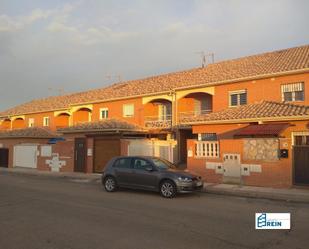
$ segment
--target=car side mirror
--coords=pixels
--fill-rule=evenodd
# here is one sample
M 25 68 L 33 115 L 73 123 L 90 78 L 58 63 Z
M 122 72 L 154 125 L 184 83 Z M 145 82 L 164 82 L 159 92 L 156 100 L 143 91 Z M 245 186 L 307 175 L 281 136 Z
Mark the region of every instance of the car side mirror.
M 150 165 L 146 165 L 145 168 L 145 170 L 150 172 L 153 171 L 153 167 Z

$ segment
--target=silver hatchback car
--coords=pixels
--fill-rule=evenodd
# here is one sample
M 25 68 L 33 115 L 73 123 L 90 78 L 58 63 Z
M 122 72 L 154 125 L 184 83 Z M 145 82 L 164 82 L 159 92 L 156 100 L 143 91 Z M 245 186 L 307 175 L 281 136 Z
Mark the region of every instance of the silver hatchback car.
M 178 170 L 173 164 L 166 160 L 156 157 L 134 156 L 121 156 L 112 158 L 107 164 L 102 175 L 102 183 L 106 191 L 111 192 L 115 191 L 119 187 L 147 190 L 160 192 L 163 197 L 170 198 L 174 197 L 178 193 L 183 193 L 197 191 L 203 189 L 203 183 L 202 178 L 183 170 Z

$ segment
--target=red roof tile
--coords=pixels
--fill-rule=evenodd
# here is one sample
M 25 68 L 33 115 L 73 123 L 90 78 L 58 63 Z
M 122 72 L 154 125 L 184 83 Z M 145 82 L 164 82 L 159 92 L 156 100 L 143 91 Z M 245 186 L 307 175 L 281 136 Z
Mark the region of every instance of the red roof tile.
M 114 132 L 121 131 L 136 131 L 140 132 L 141 131 L 145 131 L 140 127 L 136 125 L 129 123 L 125 121 L 114 119 L 106 119 L 108 120 L 104 120 L 95 122 L 85 122 L 77 124 L 73 126 L 68 127 L 59 129 L 57 130 L 61 133 L 65 133 L 86 132 L 111 132 L 116 131 Z
M 226 82 L 245 78 L 260 77 L 276 73 L 279 74 L 285 72 L 303 69 L 309 69 L 309 45 L 297 47 L 266 53 L 210 64 L 203 68 L 196 68 L 189 70 L 150 77 L 138 80 L 132 80 L 112 85 L 99 89 L 62 96 L 58 96 L 35 100 L 15 107 L 5 111 L 0 115 L 16 115 L 28 113 L 48 111 L 58 109 L 64 109 L 74 104 L 95 102 L 98 101 L 106 101 L 111 99 L 153 94 L 161 92 L 167 92 L 174 89 L 199 85 L 209 85 L 221 82 Z
M 0 131 L 0 139 L 5 138 L 54 138 L 59 136 L 59 135 L 47 129 L 43 128 L 36 127 L 32 127 L 30 128 L 21 129 L 17 129 L 6 131 Z
M 183 123 L 191 124 L 198 123 L 209 123 L 232 122 L 238 120 L 260 120 L 272 118 L 283 119 L 287 119 L 295 117 L 302 117 L 309 120 L 309 106 L 296 105 L 292 104 L 283 103 L 268 101 L 260 101 L 262 102 L 251 104 L 245 105 L 237 107 L 232 107 L 218 112 L 214 112 L 206 115 L 202 115 L 194 117 L 189 117 L 180 121 Z

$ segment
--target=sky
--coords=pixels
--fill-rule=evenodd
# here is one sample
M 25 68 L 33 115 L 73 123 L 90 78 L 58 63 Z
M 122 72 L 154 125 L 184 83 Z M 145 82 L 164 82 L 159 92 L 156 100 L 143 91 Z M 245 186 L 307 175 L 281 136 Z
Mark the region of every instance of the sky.
M 305 0 L 216 0 L 79 0 L 75 1 L 45 0 L 0 0 L 0 111 L 34 99 L 103 87 L 116 82 L 194 68 L 201 66 L 201 55 L 197 52 L 214 53 L 216 62 L 223 60 L 302 45 L 309 44 L 309 1 Z

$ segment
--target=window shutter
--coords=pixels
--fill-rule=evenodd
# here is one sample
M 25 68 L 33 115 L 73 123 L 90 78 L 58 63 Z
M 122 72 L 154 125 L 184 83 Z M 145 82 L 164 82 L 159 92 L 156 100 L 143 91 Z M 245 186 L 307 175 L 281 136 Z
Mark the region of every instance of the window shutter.
M 247 93 L 242 93 L 238 96 L 241 96 L 239 97 L 240 99 L 240 105 L 244 105 L 247 104 Z
M 134 115 L 134 105 L 132 104 L 127 104 L 123 106 L 123 108 L 124 116 L 129 117 Z
M 299 83 L 295 83 L 285 84 L 281 86 L 283 94 L 284 92 L 288 92 L 303 91 L 304 89 L 304 83 L 302 82 L 297 82 Z
M 237 106 L 238 102 L 238 95 L 236 94 L 232 94 L 230 95 L 231 101 L 230 105 L 233 106 Z

